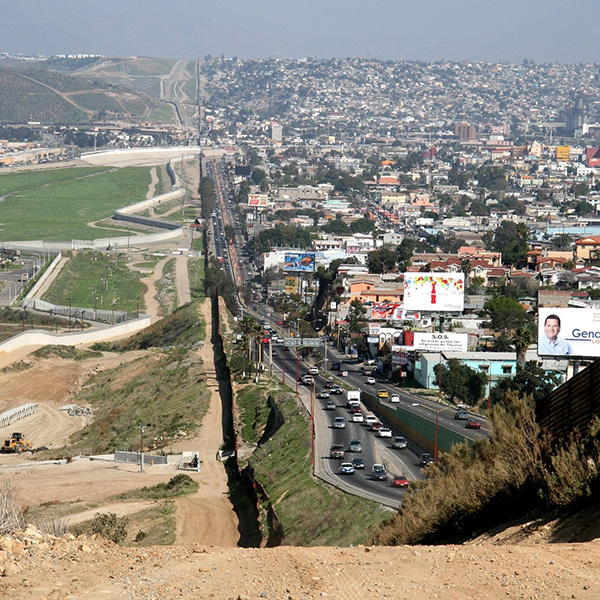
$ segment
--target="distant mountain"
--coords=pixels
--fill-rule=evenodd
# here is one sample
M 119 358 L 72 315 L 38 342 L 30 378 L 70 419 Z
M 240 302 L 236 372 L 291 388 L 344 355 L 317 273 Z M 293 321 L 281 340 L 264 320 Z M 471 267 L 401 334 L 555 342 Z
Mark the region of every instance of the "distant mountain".
M 103 122 L 116 122 L 134 124 L 144 121 L 170 123 L 174 121 L 171 109 L 150 94 L 117 85 L 118 77 L 113 84 L 101 75 L 107 72 L 104 68 L 98 70 L 98 65 L 104 65 L 108 59 L 90 58 L 77 59 L 54 58 L 41 61 L 0 61 L 0 124 L 20 124 L 35 121 L 53 124 L 77 124 Z M 97 72 L 99 77 L 86 77 L 82 74 Z M 163 68 L 170 72 L 166 64 Z

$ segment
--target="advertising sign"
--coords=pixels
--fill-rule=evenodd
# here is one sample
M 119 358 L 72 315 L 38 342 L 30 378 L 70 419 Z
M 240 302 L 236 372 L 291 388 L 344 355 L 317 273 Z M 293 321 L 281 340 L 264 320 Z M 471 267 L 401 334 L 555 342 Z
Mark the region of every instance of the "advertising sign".
M 370 336 L 378 336 L 380 332 L 380 325 L 378 324 L 369 324 L 368 328 L 368 332 Z
M 420 311 L 426 310 L 431 311 L 462 311 L 464 307 L 464 273 L 424 273 L 418 272 L 416 273 L 405 273 L 404 304 L 404 309 Z
M 248 194 L 248 206 L 257 207 L 266 207 L 270 206 L 270 201 L 269 203 L 268 195 L 264 194 Z
M 556 162 L 569 162 L 570 158 L 570 152 L 571 146 L 556 146 Z
M 296 294 L 297 292 L 297 281 L 296 277 L 286 277 L 285 280 L 285 288 L 284 290 L 286 294 Z
M 399 320 L 403 319 L 404 311 L 401 304 L 391 303 L 382 303 L 378 304 L 373 304 L 371 311 L 371 320 Z
M 540 308 L 538 326 L 538 356 L 553 356 L 566 357 L 570 356 L 587 357 L 600 357 L 600 310 L 589 308 Z
M 377 336 L 369 336 L 368 335 L 367 340 L 368 343 L 377 344 L 379 343 L 379 337 Z
M 314 272 L 315 268 L 315 253 L 307 252 L 289 252 L 285 254 L 284 261 L 284 271 L 291 272 Z
M 429 333 L 415 332 L 414 337 L 414 349 L 433 352 L 466 352 L 468 348 L 468 334 L 448 333 Z

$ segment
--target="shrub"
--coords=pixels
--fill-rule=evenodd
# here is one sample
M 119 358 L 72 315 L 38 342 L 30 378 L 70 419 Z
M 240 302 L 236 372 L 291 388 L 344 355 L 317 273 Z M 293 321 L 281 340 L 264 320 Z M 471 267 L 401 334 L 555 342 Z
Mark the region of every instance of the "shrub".
M 94 534 L 98 534 L 107 539 L 116 543 L 123 541 L 127 535 L 127 531 L 126 527 L 128 522 L 127 517 L 119 520 L 115 513 L 96 513 L 92 525 L 92 531 Z

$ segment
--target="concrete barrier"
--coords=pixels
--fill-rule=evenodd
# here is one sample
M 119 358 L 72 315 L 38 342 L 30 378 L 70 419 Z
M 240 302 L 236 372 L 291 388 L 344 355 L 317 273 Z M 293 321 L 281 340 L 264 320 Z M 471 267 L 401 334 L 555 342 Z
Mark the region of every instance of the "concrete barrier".
M 6 411 L 0 414 L 0 427 L 6 427 L 17 421 L 33 414 L 38 411 L 38 403 L 28 403 Z
M 140 464 L 140 453 L 124 451 L 115 451 L 114 460 L 116 462 L 124 462 L 136 464 Z M 168 457 L 165 455 L 155 455 L 143 453 L 144 465 L 168 465 Z
M 61 345 L 79 345 L 109 340 L 124 335 L 135 333 L 147 327 L 151 324 L 151 316 L 144 316 L 144 317 L 126 322 L 110 327 L 88 331 L 63 333 L 65 334 L 47 332 L 40 330 L 32 330 L 21 333 L 1 343 L 0 344 L 0 354 L 13 351 L 20 348 L 28 346 Z

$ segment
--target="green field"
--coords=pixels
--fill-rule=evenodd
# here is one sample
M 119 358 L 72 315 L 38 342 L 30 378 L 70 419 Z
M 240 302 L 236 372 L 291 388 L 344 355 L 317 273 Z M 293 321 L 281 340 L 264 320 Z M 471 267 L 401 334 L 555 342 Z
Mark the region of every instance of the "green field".
M 149 167 L 129 167 L 118 169 L 111 167 L 82 167 L 36 172 L 0 174 L 0 227 L 0 241 L 42 240 L 49 241 L 69 241 L 73 239 L 89 240 L 101 237 L 113 237 L 123 235 L 120 231 L 113 232 L 91 228 L 86 223 L 110 217 L 116 209 L 144 199 L 151 180 Z

